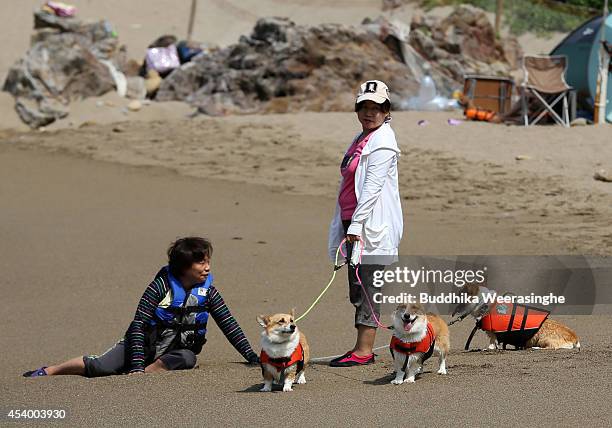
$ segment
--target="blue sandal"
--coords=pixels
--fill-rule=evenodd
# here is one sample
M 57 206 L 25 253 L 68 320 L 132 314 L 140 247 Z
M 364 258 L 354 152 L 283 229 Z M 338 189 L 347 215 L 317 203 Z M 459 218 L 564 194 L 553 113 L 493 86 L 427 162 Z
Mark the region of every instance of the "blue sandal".
M 48 367 L 46 366 L 45 366 L 38 369 L 30 371 L 23 373 L 23 377 L 33 377 L 46 376 L 48 375 L 45 369 Z

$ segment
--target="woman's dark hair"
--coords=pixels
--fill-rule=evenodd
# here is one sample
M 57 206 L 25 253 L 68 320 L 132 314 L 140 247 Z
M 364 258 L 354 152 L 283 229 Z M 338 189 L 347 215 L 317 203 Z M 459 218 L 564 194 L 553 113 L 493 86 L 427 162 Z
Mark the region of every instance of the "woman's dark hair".
M 385 100 L 382 104 L 379 104 L 383 113 L 389 113 L 391 109 L 391 105 L 389 100 Z M 364 104 L 367 100 L 355 104 L 355 112 L 357 112 L 362 109 L 362 108 Z
M 169 269 L 173 276 L 178 277 L 183 275 L 185 271 L 191 267 L 193 263 L 197 263 L 209 258 L 212 256 L 213 248 L 211 242 L 205 238 L 195 237 L 185 237 L 177 240 L 170 245 L 167 252 Z

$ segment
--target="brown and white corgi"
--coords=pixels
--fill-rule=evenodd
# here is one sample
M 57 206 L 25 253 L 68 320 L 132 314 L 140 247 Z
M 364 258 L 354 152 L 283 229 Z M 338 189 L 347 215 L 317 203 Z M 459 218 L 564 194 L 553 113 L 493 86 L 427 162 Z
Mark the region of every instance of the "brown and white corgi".
M 447 374 L 446 367 L 446 357 L 450 348 L 449 331 L 445 322 L 437 315 L 430 313 L 426 314 L 423 307 L 419 304 L 402 304 L 397 307 L 393 314 L 393 334 L 390 346 L 394 361 L 395 377 L 390 383 L 394 384 L 411 383 L 415 382 L 415 376 L 421 372 L 423 363 L 435 352 L 438 356 L 439 364 L 438 374 Z
M 309 359 L 309 347 L 305 336 L 298 330 L 294 320 L 294 310 L 289 314 L 258 315 L 257 322 L 264 328 L 261 339 L 261 350 L 260 361 L 264 383 L 261 392 L 271 392 L 273 382 L 283 384 L 283 391 L 287 392 L 292 390 L 293 383 L 302 384 L 306 383 L 305 374 L 305 369 Z
M 580 349 L 580 344 L 578 336 L 572 329 L 557 321 L 548 318 L 549 311 L 517 304 L 510 304 L 486 303 L 484 297 L 488 295 L 493 295 L 495 291 L 479 284 L 466 284 L 458 292 L 470 296 L 478 296 L 478 302 L 472 300 L 468 302 L 459 304 L 454 310 L 452 316 L 459 320 L 471 315 L 477 320 L 479 327 L 488 335 L 490 344 L 487 349 L 498 349 L 500 343 L 506 344 L 506 340 L 517 348 L 566 349 Z M 497 328 L 495 324 L 499 324 L 501 328 Z M 514 322 L 510 319 L 514 315 Z M 513 328 L 511 324 L 517 324 Z

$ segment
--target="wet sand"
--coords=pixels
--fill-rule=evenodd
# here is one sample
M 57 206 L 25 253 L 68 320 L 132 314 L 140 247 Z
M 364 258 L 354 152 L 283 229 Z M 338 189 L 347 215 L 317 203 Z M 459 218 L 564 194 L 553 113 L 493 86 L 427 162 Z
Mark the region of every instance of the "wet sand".
M 0 192 L 3 201 L 0 256 L 5 274 L 2 290 L 12 303 L 5 308 L 4 332 L 0 341 L 3 350 L 2 407 L 67 409 L 70 425 L 147 424 L 173 423 L 190 426 L 271 423 L 285 417 L 298 426 L 363 423 L 388 424 L 403 418 L 440 425 L 538 424 L 546 426 L 579 424 L 606 425 L 611 413 L 600 401 L 610 382 L 610 316 L 566 316 L 560 318 L 580 334 L 583 351 L 461 352 L 462 346 L 472 326 L 468 321 L 451 327 L 452 352 L 448 360 L 449 376 L 436 376 L 436 362 L 429 361 L 421 378 L 414 385 L 390 386 L 391 363 L 387 350 L 380 350 L 379 364 L 365 368 L 335 369 L 315 364 L 307 370 L 307 385 L 296 386 L 294 393 L 258 394 L 261 383 L 259 368 L 247 366 L 212 324 L 208 342 L 199 359 L 199 368 L 189 372 L 90 379 L 75 377 L 25 379 L 19 376 L 22 371 L 84 353 L 101 353 L 124 333 L 141 292 L 163 262 L 163 251 L 171 240 L 186 233 L 210 236 L 215 246 L 213 268 L 218 286 L 255 348 L 259 350 L 256 314 L 298 307 L 302 311 L 328 280 L 331 267 L 325 256 L 326 228 L 334 201 L 330 196 L 290 195 L 265 186 L 180 176 L 161 168 L 126 166 L 97 162 L 81 157 L 1 144 L 0 149 Z M 491 254 L 553 254 L 560 245 L 552 241 L 531 242 L 513 234 L 513 228 L 457 211 L 454 217 L 418 208 L 404 200 L 408 233 L 402 244 L 403 253 L 460 254 L 479 252 Z M 326 298 L 300 326 L 309 337 L 314 358 L 341 353 L 353 343 L 352 317 L 343 270 Z M 380 332 L 377 345 L 388 343 L 388 333 Z M 472 346 L 484 346 L 484 335 L 478 335 Z

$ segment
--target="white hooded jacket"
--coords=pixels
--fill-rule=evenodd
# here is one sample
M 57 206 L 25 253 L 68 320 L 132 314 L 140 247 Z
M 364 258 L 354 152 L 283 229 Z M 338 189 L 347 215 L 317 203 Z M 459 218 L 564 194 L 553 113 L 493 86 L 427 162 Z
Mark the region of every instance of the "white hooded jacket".
M 397 161 L 400 153 L 393 130 L 388 123 L 384 123 L 381 127 L 374 132 L 363 149 L 355 174 L 355 192 L 357 199 L 357 205 L 348 230 L 348 234 L 360 235 L 365 244 L 361 256 L 386 256 L 370 262 L 377 264 L 389 264 L 397 259 L 398 249 L 403 231 L 403 218 L 399 193 Z M 336 199 L 336 210 L 330 225 L 328 242 L 329 256 L 334 262 L 337 249 L 340 243 L 345 237 L 340 214 L 338 199 Z M 362 262 L 368 265 L 368 257 Z

